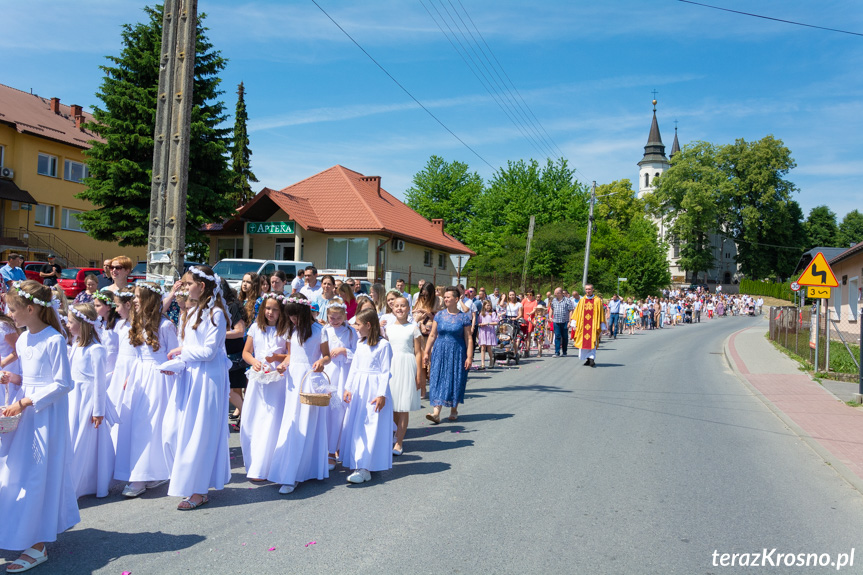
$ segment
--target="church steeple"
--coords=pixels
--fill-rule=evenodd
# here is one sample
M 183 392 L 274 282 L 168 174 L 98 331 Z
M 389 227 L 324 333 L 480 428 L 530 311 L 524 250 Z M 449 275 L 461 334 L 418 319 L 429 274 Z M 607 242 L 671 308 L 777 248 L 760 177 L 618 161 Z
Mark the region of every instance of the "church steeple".
M 675 119 L 675 134 L 672 146 L 670 153 L 670 158 L 672 158 L 676 153 L 680 152 L 680 148 L 678 139 L 677 130 L 677 122 Z
M 653 117 L 647 143 L 644 148 L 645 152 L 643 158 L 638 164 L 640 166 L 647 163 L 658 162 L 663 162 L 667 163 L 668 159 L 665 154 L 665 147 L 662 142 L 657 120 L 656 115 L 656 108 L 657 100 L 653 99 Z

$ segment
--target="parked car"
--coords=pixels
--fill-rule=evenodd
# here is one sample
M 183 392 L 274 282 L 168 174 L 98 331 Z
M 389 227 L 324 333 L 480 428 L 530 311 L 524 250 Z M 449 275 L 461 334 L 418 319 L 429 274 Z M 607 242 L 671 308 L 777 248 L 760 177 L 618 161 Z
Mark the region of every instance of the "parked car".
M 86 267 L 84 268 L 75 267 L 63 269 L 58 283 L 68 298 L 74 298 L 85 289 L 85 285 L 84 280 L 87 274 L 93 274 L 98 276 L 103 273 L 102 268 Z
M 142 281 L 146 279 L 147 261 L 138 262 L 133 268 L 128 278 L 129 283 L 133 283 L 137 281 Z M 201 265 L 200 263 L 188 261 L 184 261 L 184 274 L 190 266 Z
M 21 266 L 25 273 L 26 278 L 39 282 L 40 284 L 43 283 L 43 278 L 39 275 L 42 268 L 47 262 L 30 261 L 28 262 L 23 262 L 22 266 Z M 0 262 L 0 267 L 7 264 L 7 261 Z
M 246 259 L 223 259 L 213 266 L 213 271 L 226 280 L 232 288 L 238 291 L 244 274 L 251 273 L 263 274 L 268 276 L 278 270 L 284 271 L 288 278 L 288 282 L 297 276 L 297 270 L 315 264 L 308 262 L 281 260 Z

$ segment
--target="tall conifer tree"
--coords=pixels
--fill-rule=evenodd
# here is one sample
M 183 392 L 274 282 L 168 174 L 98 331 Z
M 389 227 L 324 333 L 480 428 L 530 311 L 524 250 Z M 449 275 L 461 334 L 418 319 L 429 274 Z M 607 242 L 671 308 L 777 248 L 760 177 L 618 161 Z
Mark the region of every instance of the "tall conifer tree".
M 232 167 L 234 178 L 234 193 L 235 207 L 239 207 L 245 204 L 254 197 L 250 184 L 258 181 L 250 166 L 250 160 L 251 152 L 247 129 L 248 118 L 244 98 L 244 85 L 242 81 L 238 87 L 238 98 L 236 106 L 234 131 L 233 132 Z
M 162 30 L 162 5 L 144 8 L 147 19 L 142 23 L 124 25 L 121 34 L 123 48 L 118 56 L 107 56 L 109 64 L 101 67 L 106 74 L 97 96 L 103 105 L 94 109 L 94 122 L 87 126 L 104 139 L 87 151 L 89 176 L 84 182 L 88 188 L 77 196 L 92 203 L 97 209 L 79 215 L 82 226 L 96 239 L 132 246 L 146 245 L 148 240 L 152 163 Z M 227 62 L 206 38 L 206 29 L 202 25 L 205 15 L 201 14 L 198 21 L 189 165 L 187 209 L 187 244 L 204 241 L 205 237 L 199 230 L 204 224 L 221 220 L 229 216 L 235 206 L 231 200 L 232 178 L 228 165 L 230 130 L 218 127 L 226 120 L 218 76 Z

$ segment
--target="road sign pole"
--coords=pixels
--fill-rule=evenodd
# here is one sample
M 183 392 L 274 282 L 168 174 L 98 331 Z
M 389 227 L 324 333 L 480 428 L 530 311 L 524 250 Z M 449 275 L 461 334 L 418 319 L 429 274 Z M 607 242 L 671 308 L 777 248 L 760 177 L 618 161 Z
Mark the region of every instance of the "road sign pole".
M 859 352 L 860 355 L 858 365 L 859 388 L 858 391 L 863 396 L 863 317 L 860 316 L 863 311 L 858 309 L 858 323 L 860 327 Z
M 820 334 L 820 316 L 821 300 L 816 300 L 816 318 L 815 341 L 815 348 L 814 371 L 817 374 L 819 366 Z
M 829 306 L 825 306 L 825 335 L 826 333 L 825 342 L 825 373 L 829 373 L 830 355 L 830 310 Z M 825 299 L 825 304 L 827 301 Z

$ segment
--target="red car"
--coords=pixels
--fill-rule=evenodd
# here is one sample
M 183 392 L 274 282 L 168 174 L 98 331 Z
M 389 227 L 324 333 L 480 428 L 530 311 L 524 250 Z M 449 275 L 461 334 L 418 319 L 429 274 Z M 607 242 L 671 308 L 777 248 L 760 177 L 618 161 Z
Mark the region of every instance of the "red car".
M 93 274 L 99 277 L 103 272 L 102 268 L 85 267 L 87 268 L 66 268 L 62 270 L 60 278 L 57 283 L 60 285 L 67 297 L 71 299 L 77 296 L 81 292 L 85 290 L 85 286 L 84 279 L 87 274 Z

